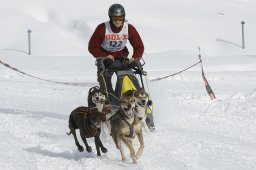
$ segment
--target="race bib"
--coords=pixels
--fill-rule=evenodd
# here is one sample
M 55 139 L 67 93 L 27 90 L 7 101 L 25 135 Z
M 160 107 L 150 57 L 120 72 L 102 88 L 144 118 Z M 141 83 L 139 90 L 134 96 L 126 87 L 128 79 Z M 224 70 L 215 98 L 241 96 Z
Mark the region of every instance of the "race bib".
M 105 22 L 106 31 L 105 32 L 105 38 L 101 45 L 101 47 L 107 51 L 112 52 L 120 51 L 124 49 L 126 45 L 128 38 L 128 23 L 126 22 L 124 22 L 122 30 L 118 33 L 114 33 L 111 29 L 110 24 L 109 22 Z

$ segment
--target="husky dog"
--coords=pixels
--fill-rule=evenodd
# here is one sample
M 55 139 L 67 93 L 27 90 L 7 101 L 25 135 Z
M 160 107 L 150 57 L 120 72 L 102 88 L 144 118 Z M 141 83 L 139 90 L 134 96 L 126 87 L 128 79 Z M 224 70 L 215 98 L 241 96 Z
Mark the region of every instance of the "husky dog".
M 112 110 L 110 105 L 108 105 L 108 101 L 105 93 L 103 93 L 101 89 L 97 86 L 95 86 L 89 90 L 88 97 L 88 106 L 91 108 L 97 108 L 98 111 L 104 113 L 106 116 L 106 121 L 104 121 L 104 123 L 107 128 L 106 130 L 103 126 L 101 130 L 107 134 L 111 133 L 110 132 L 111 127 L 109 119 L 112 115 Z
M 105 93 L 102 92 L 98 86 L 96 86 L 89 89 L 89 91 L 87 101 L 88 99 L 88 107 L 93 108 L 97 108 L 98 111 L 101 112 L 103 111 L 104 105 L 108 104 L 107 103 L 106 97 Z
M 88 95 L 88 107 L 93 108 L 95 108 L 100 112 L 104 113 L 106 116 L 106 121 L 104 121 L 105 126 L 106 124 L 107 130 L 108 132 L 105 131 L 103 126 L 102 128 L 103 132 L 110 133 L 111 125 L 110 127 L 110 122 L 108 121 L 112 114 L 111 112 L 111 108 L 108 104 L 108 101 L 105 93 L 97 86 L 90 88 Z
M 142 131 L 141 127 L 141 123 L 138 119 L 138 118 L 135 114 L 135 105 L 136 99 L 134 96 L 134 91 L 132 90 L 128 90 L 128 91 L 124 93 L 121 97 L 120 104 L 120 109 L 116 112 L 117 116 L 112 119 L 110 119 L 111 127 L 111 135 L 116 145 L 117 149 L 119 149 L 121 153 L 122 160 L 126 160 L 125 159 L 124 151 L 121 145 L 121 140 L 128 147 L 130 151 L 130 155 L 133 161 L 133 163 L 137 163 L 137 158 L 141 155 L 144 148 L 144 143 Z M 136 154 L 132 143 L 132 139 L 136 136 L 134 135 L 136 134 L 140 143 L 140 146 Z
M 136 116 L 138 117 L 142 124 L 142 126 L 146 132 L 149 132 L 149 129 L 146 123 L 146 119 L 147 115 L 146 116 L 147 108 L 152 102 L 153 101 L 149 100 L 149 96 L 147 92 L 143 89 L 138 89 L 140 90 L 135 91 L 134 96 L 136 97 L 136 101 L 135 105 L 136 103 L 135 112 Z

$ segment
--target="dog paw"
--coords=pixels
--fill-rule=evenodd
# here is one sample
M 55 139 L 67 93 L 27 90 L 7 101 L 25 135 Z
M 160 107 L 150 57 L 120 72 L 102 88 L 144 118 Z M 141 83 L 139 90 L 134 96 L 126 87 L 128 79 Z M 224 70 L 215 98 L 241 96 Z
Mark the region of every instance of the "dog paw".
M 135 160 L 133 160 L 133 164 L 137 164 L 138 162 Z
M 86 148 L 86 151 L 90 153 L 91 151 L 92 153 L 92 149 L 91 146 L 90 146 Z
M 84 149 L 81 145 L 79 146 L 78 147 L 79 152 L 83 152 L 84 150 Z
M 136 156 L 134 157 L 132 157 L 133 163 L 133 164 L 137 164 L 137 160 Z
M 107 153 L 109 151 L 107 149 L 103 147 L 102 149 L 101 147 L 101 151 L 104 153 Z
M 100 151 L 98 154 L 97 152 L 97 156 L 101 156 L 101 155 Z

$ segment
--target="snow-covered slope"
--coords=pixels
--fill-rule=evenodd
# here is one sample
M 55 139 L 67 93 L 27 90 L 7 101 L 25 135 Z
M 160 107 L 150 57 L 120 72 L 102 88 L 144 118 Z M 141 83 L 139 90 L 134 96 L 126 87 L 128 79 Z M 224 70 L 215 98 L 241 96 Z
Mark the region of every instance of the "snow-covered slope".
M 256 42 L 255 28 L 256 0 L 160 0 L 151 2 L 144 0 L 139 1 L 131 0 L 106 1 L 98 0 L 93 1 L 45 0 L 11 1 L 1 1 L 0 12 L 0 60 L 9 64 L 29 74 L 55 81 L 85 83 L 86 86 L 69 86 L 47 82 L 22 75 L 0 64 L 0 169 L 72 169 L 76 170 L 83 169 L 146 169 L 202 170 L 206 169 L 231 170 L 256 170 L 256 50 L 253 46 Z M 98 24 L 107 20 L 107 11 L 109 6 L 117 2 L 123 4 L 126 9 L 128 21 L 136 27 L 145 44 L 145 69 L 148 73 L 148 88 L 154 104 L 154 115 L 156 131 L 152 133 L 144 133 L 145 149 L 137 165 L 133 165 L 125 146 L 127 160 L 123 162 L 118 151 L 109 135 L 102 133 L 102 140 L 109 152 L 97 158 L 93 139 L 87 140 L 93 149 L 92 153 L 79 153 L 71 136 L 67 136 L 69 114 L 76 107 L 87 104 L 87 92 L 90 87 L 97 84 L 95 61 L 87 49 L 89 38 Z M 198 62 L 198 46 L 200 46 L 206 76 L 217 98 L 211 101 L 205 90 L 199 66 L 194 67 L 188 71 L 160 81 L 152 82 L 152 79 L 172 74 Z M 27 29 L 32 29 L 32 56 L 27 55 Z M 241 49 L 241 21 L 245 21 L 245 49 Z M 138 149 L 138 142 L 135 138 L 134 145 Z

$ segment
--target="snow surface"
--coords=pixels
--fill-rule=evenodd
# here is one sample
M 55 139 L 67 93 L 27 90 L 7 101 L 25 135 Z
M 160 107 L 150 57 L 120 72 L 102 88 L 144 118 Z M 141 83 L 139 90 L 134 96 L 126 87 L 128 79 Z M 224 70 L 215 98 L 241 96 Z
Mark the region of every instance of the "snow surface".
M 82 0 L 71 1 L 67 0 L 15 0 L 7 1 L 1 0 L 0 13 L 0 60 L 38 77 L 56 81 L 85 83 L 89 86 L 70 86 L 46 82 L 22 75 L 0 64 L 0 169 L 41 169 L 60 170 L 129 169 L 162 170 L 166 169 L 181 170 L 256 170 L 256 165 L 256 33 L 256 0 L 165 0 L 151 1 L 143 0 L 137 1 L 111 0 L 107 1 L 97 0 L 92 1 Z M 154 104 L 154 116 L 156 131 L 152 133 L 144 133 L 145 149 L 137 164 L 133 165 L 129 155 L 128 149 L 124 146 L 127 160 L 122 163 L 120 154 L 110 136 L 102 133 L 101 139 L 109 152 L 97 158 L 93 139 L 88 140 L 93 149 L 92 153 L 79 153 L 72 136 L 67 136 L 68 126 L 68 117 L 71 111 L 80 105 L 86 105 L 87 92 L 90 87 L 97 84 L 95 60 L 87 50 L 89 38 L 98 24 L 108 19 L 107 12 L 109 6 L 114 3 L 122 3 L 126 9 L 128 21 L 136 27 L 145 44 L 145 51 L 144 58 L 146 62 L 145 69 L 148 73 L 148 84 Z M 177 72 L 193 64 L 198 62 L 198 46 L 200 46 L 206 76 L 218 99 L 211 100 L 206 92 L 199 65 L 181 74 L 156 82 L 150 80 Z M 32 56 L 27 55 L 27 29 L 32 29 Z M 245 21 L 245 49 L 242 49 L 241 30 L 241 21 Z M 138 142 L 135 138 L 134 145 L 138 149 Z

